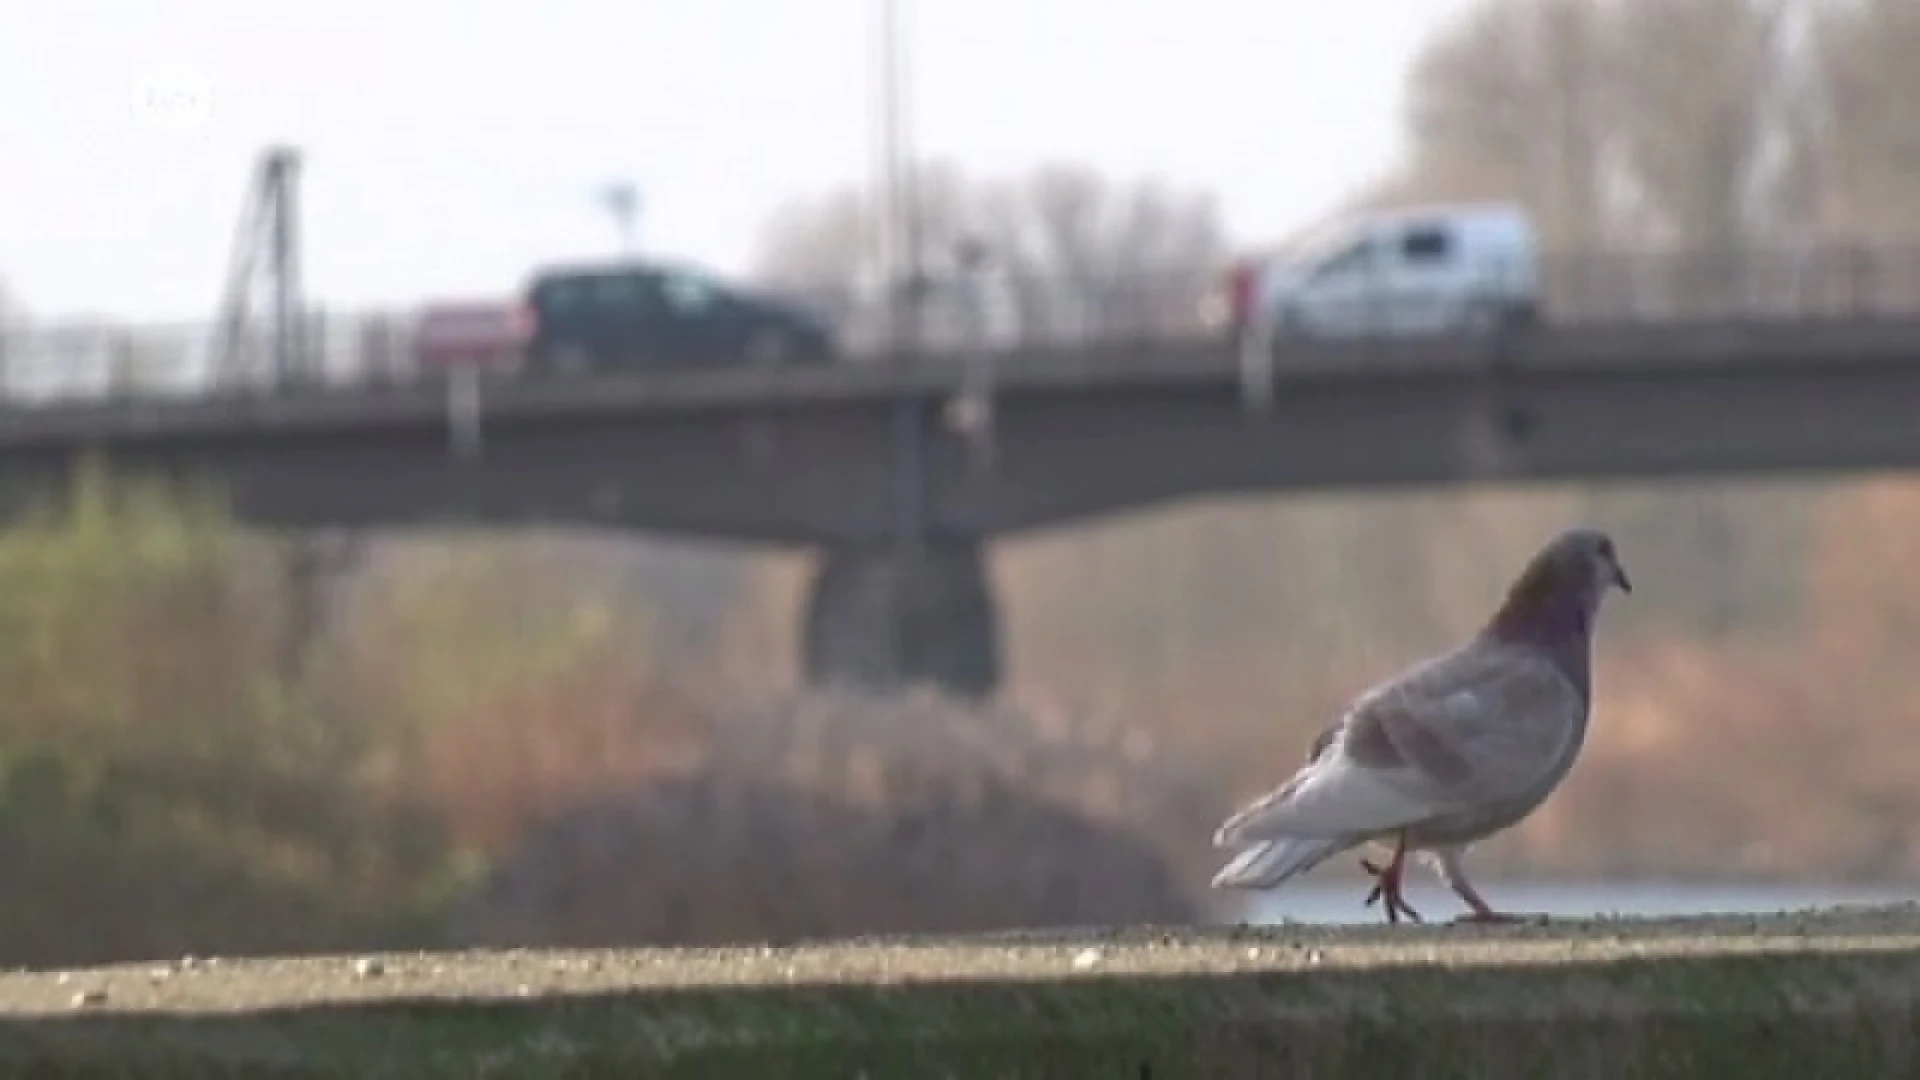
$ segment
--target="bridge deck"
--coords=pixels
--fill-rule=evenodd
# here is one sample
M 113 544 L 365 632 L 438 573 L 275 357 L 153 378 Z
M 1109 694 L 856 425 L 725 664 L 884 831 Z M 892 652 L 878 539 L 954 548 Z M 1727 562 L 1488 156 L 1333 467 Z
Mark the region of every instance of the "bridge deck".
M 782 409 L 951 393 L 978 384 L 997 394 L 1061 393 L 1152 384 L 1189 387 L 1239 379 L 1242 360 L 1236 349 L 1217 341 L 1187 341 L 1030 351 L 1000 357 L 929 356 L 898 364 L 846 364 L 825 368 L 650 373 L 579 381 L 489 381 L 480 386 L 481 413 L 490 420 Z M 1545 329 L 1500 339 L 1460 338 L 1290 342 L 1281 347 L 1274 368 L 1277 380 L 1363 380 L 1376 375 L 1497 367 L 1532 372 L 1661 367 L 1769 366 L 1920 360 L 1920 317 L 1816 322 L 1754 320 Z M 388 386 L 349 385 L 201 396 L 137 397 L 0 407 L 0 446 L 91 438 L 146 438 L 444 423 L 450 404 L 445 383 L 411 383 Z

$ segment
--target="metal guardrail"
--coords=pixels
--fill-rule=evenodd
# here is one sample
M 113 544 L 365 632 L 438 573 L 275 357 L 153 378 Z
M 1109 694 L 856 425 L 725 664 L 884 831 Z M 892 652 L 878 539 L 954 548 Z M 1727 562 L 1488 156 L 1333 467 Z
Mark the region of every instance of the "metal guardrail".
M 829 324 L 850 364 L 925 354 L 982 358 L 970 384 L 970 410 L 988 406 L 993 371 L 1018 362 L 1020 351 L 1199 342 L 1223 344 L 1246 328 L 1232 326 L 1224 300 L 1226 272 L 1222 270 L 1040 280 L 1005 277 L 935 284 L 912 310 L 847 294 L 783 294 Z M 216 367 L 214 324 L 144 325 L 30 325 L 0 334 L 0 399 L 15 406 L 72 399 L 205 397 L 226 394 L 284 394 L 327 388 L 403 386 L 443 380 L 449 372 L 416 361 L 415 317 L 405 312 L 312 315 L 300 336 L 307 351 L 301 377 L 287 381 L 272 374 L 273 341 L 259 330 L 239 342 L 243 364 L 232 370 Z M 1554 327 L 1743 320 L 1799 322 L 1855 321 L 1920 316 L 1920 250 L 1826 247 L 1730 254 L 1588 254 L 1547 256 L 1540 265 L 1543 321 Z M 1271 348 L 1285 349 L 1285 334 L 1277 334 Z

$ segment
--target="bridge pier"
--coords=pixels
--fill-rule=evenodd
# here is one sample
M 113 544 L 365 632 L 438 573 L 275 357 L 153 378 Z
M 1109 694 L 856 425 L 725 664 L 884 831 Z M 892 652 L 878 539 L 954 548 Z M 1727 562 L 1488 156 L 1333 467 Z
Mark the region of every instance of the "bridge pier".
M 348 532 L 306 532 L 283 538 L 280 550 L 280 572 L 288 606 L 286 623 L 282 630 L 277 651 L 279 670 L 284 678 L 297 678 L 310 655 L 312 646 L 324 636 L 339 587 L 358 566 L 365 551 L 360 538 Z
M 810 684 L 848 684 L 877 689 L 893 689 L 930 682 L 949 692 L 970 697 L 985 696 L 997 688 L 1001 675 L 1000 630 L 997 609 L 985 565 L 985 543 L 977 539 L 930 539 L 917 545 L 879 548 L 831 548 L 821 553 L 806 601 L 802 632 L 804 674 Z

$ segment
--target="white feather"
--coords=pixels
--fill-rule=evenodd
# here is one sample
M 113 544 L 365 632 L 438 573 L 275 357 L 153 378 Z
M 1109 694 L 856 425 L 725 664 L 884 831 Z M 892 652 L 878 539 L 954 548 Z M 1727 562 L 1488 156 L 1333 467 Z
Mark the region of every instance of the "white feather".
M 1305 838 L 1261 841 L 1243 850 L 1214 876 L 1211 885 L 1216 888 L 1270 888 L 1299 873 L 1306 871 L 1350 844 L 1344 840 L 1324 838 Z
M 1362 838 L 1422 820 L 1434 809 L 1391 774 L 1356 766 L 1345 754 L 1344 731 L 1324 754 L 1298 771 L 1290 780 L 1230 818 L 1216 833 L 1215 844 L 1220 847 L 1238 847 L 1256 841 L 1288 837 L 1328 838 L 1354 836 Z
M 1252 839 L 1279 836 L 1368 836 L 1422 821 L 1434 813 L 1434 804 L 1411 791 L 1405 777 L 1356 765 L 1338 745 L 1306 771 L 1290 797 L 1267 808 L 1243 826 L 1242 835 Z

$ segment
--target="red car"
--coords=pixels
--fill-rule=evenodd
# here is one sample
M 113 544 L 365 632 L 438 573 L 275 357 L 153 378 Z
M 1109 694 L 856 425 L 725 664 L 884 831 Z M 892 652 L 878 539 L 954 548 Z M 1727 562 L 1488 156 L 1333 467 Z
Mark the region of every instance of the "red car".
M 510 301 L 462 301 L 425 304 L 419 311 L 413 332 L 412 359 L 416 369 L 424 373 L 444 372 L 463 367 L 476 367 L 488 370 L 510 370 L 522 362 L 532 329 L 532 320 L 522 306 Z

